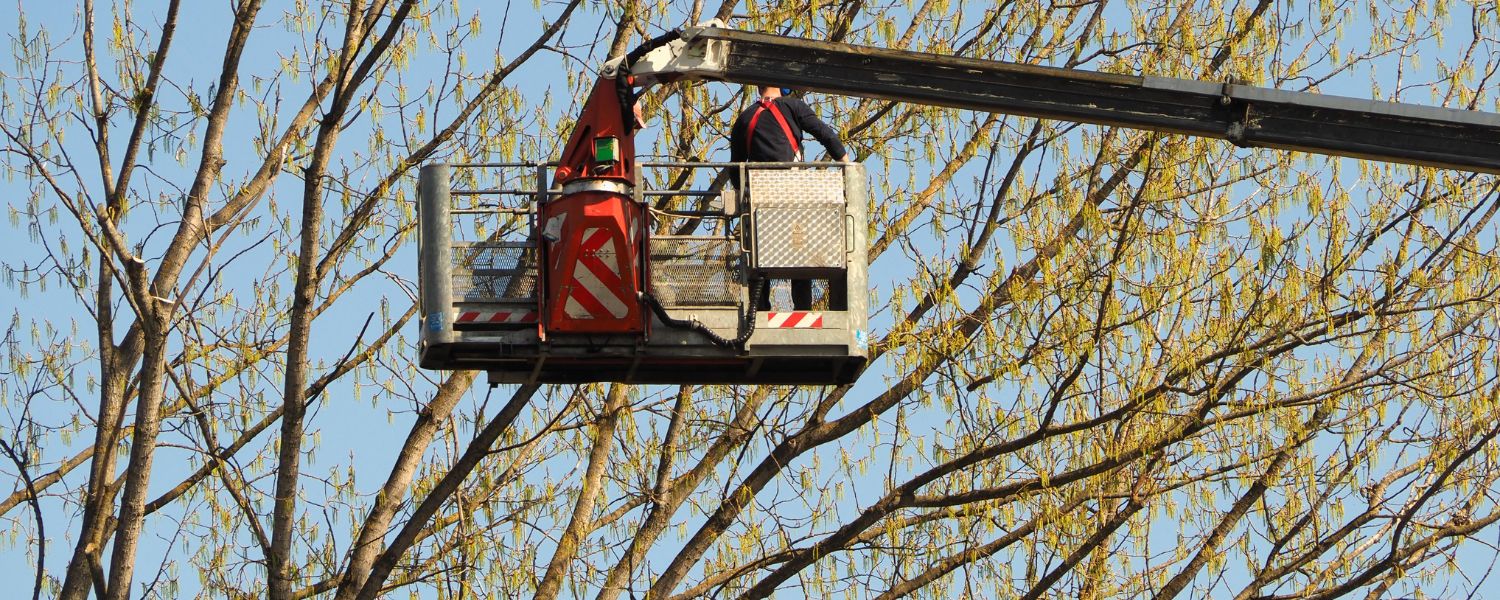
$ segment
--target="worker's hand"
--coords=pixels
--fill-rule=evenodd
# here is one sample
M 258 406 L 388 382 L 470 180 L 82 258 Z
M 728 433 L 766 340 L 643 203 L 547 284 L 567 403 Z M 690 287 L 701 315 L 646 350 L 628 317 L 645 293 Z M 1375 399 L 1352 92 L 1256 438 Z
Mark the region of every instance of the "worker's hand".
M 842 157 L 840 159 L 841 162 L 850 163 L 857 162 L 853 158 L 853 154 L 847 153 Z

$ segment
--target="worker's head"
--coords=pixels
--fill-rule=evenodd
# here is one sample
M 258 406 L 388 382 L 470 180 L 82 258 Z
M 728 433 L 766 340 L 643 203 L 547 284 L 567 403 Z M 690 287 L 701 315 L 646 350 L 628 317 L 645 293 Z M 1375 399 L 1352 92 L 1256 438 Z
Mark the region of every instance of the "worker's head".
M 792 93 L 792 89 L 765 85 L 758 86 L 760 96 L 767 99 L 780 97 L 785 95 L 789 95 Z

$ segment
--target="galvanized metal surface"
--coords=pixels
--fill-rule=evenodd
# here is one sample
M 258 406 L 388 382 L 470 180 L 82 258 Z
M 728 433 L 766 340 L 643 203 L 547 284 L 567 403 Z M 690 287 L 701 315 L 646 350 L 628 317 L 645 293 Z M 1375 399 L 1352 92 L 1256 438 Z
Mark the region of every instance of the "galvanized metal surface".
M 841 168 L 814 167 L 766 168 L 757 166 L 747 169 L 747 188 L 753 204 L 758 208 L 771 206 L 794 205 L 820 205 L 841 208 L 845 202 L 843 173 Z
M 419 172 L 418 189 L 419 237 L 418 245 L 419 263 L 418 282 L 422 340 L 425 347 L 453 342 L 452 279 L 449 271 L 453 228 L 450 216 L 450 183 L 448 166 L 441 163 L 423 166 Z
M 455 302 L 519 302 L 534 303 L 538 276 L 537 272 L 535 243 L 526 241 L 487 241 L 483 242 L 454 242 L 451 250 L 452 296 Z
M 753 213 L 755 259 L 757 269 L 764 271 L 823 269 L 843 269 L 845 264 L 845 225 L 846 221 L 844 177 L 841 169 L 796 168 L 784 169 L 751 168 L 747 170 L 748 203 Z
M 754 242 L 757 269 L 768 272 L 783 271 L 799 271 L 811 269 L 843 269 L 845 238 L 844 230 L 845 212 L 842 206 L 788 204 L 784 205 L 756 206 L 752 200 L 756 236 Z
M 741 262 L 737 240 L 727 237 L 680 236 L 653 236 L 650 241 L 650 292 L 665 306 L 735 306 L 739 303 L 742 292 Z
M 448 193 L 448 168 L 424 168 L 419 185 L 422 244 L 420 283 L 424 318 L 421 347 L 423 368 L 487 370 L 493 383 L 535 381 L 562 383 L 613 381 L 650 383 L 828 384 L 853 382 L 867 362 L 867 306 L 865 213 L 868 202 L 862 166 L 854 164 L 801 163 L 753 166 L 782 171 L 778 176 L 763 172 L 760 182 L 782 187 L 779 191 L 762 191 L 768 209 L 793 213 L 810 208 L 831 212 L 824 220 L 841 230 L 828 236 L 835 256 L 818 267 L 843 287 L 826 290 L 816 312 L 756 314 L 757 329 L 742 348 L 718 346 L 696 331 L 670 328 L 656 318 L 646 339 L 625 335 L 549 335 L 544 344 L 537 331 L 535 250 L 525 227 L 508 229 L 507 239 L 479 231 L 477 240 L 455 240 L 455 223 L 485 209 L 454 209 L 452 202 L 471 202 Z M 736 337 L 748 299 L 745 242 L 739 227 L 729 227 L 721 235 L 653 236 L 651 240 L 652 290 L 674 318 L 699 322 L 723 338 Z M 836 310 L 828 304 L 835 290 L 847 298 L 847 310 Z M 789 236 L 809 220 L 802 214 L 778 236 Z M 727 207 L 717 218 L 731 218 L 734 207 Z M 495 203 L 494 212 L 519 210 Z M 787 262 L 805 270 L 807 263 Z M 685 189 L 688 195 L 711 195 Z M 738 169 L 748 165 L 718 165 Z

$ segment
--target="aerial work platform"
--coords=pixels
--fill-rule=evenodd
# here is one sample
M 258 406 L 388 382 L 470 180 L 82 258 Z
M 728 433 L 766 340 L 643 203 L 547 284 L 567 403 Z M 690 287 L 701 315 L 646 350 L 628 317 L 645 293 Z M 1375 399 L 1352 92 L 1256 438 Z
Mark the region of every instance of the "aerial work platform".
M 622 190 L 632 204 L 618 215 L 590 201 L 567 207 L 557 199 L 579 192 L 546 187 L 553 165 L 532 163 L 426 165 L 419 179 L 421 342 L 422 368 L 487 370 L 491 383 L 577 383 L 606 381 L 672 384 L 839 384 L 852 382 L 867 365 L 867 193 L 863 166 L 851 163 L 638 163 L 636 186 Z M 704 180 L 725 169 L 744 185 L 719 189 L 651 189 L 644 183 L 666 169 L 675 181 Z M 814 279 L 815 301 L 809 310 L 795 310 L 779 292 L 790 279 Z M 770 310 L 755 310 L 759 296 L 768 289 L 775 303 Z M 585 334 L 568 331 L 578 323 L 601 324 Z M 614 326 L 629 321 L 636 314 L 642 327 Z M 628 254 L 633 247 L 649 249 L 636 257 Z
M 854 381 L 867 363 L 867 191 L 862 167 L 844 163 L 637 163 L 634 144 L 640 88 L 686 81 L 735 81 L 925 104 L 1225 139 L 1237 145 L 1276 148 L 1500 174 L 1500 115 L 1261 88 L 1241 84 L 1104 73 L 935 55 L 729 30 L 714 23 L 666 33 L 605 64 L 556 163 L 433 165 L 422 168 L 419 185 L 420 241 L 421 367 L 486 370 L 492 382 L 578 383 L 607 381 L 680 384 L 842 384 Z M 757 310 L 765 279 L 824 281 L 818 302 L 802 311 L 786 305 Z M 709 171 L 721 174 L 695 190 L 692 183 Z M 666 189 L 647 189 L 643 181 L 675 182 Z M 742 183 L 724 191 L 725 178 Z

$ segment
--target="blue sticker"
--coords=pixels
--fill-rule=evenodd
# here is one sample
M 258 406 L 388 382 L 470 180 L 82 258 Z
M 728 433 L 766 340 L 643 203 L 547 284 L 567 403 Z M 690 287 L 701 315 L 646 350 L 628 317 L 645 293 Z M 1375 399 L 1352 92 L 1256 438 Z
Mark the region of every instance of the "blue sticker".
M 434 333 L 440 332 L 444 329 L 443 317 L 443 313 L 432 313 L 426 318 L 428 331 Z
M 857 348 L 864 351 L 868 345 L 868 336 L 866 331 L 862 329 L 855 331 L 855 340 Z

